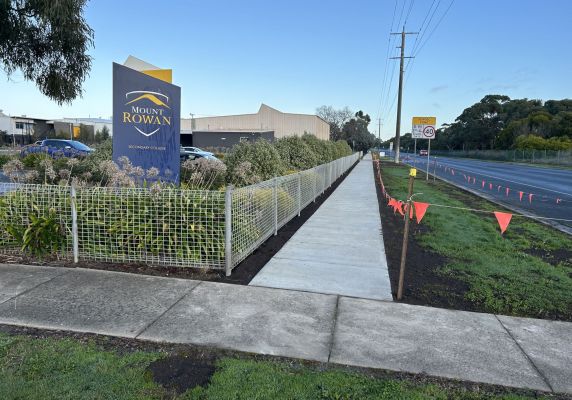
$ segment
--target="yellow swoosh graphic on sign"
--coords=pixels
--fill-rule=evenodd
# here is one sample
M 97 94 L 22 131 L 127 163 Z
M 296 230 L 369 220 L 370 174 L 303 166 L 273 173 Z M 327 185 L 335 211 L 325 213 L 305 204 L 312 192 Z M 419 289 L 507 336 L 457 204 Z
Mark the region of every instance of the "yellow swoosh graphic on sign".
M 131 101 L 130 101 L 125 104 L 128 105 L 135 102 L 143 99 L 147 99 L 153 102 L 154 104 L 165 107 L 170 108 L 170 107 L 161 100 L 154 95 L 152 94 L 148 94 L 148 93 L 140 96 Z

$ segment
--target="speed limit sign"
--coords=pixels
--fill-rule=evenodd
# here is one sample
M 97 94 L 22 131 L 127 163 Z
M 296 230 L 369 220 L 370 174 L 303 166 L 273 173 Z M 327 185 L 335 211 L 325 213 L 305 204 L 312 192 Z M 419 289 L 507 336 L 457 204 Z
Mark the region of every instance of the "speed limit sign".
M 430 125 L 426 125 L 423 130 L 423 137 L 427 139 L 434 139 L 435 137 L 435 127 Z

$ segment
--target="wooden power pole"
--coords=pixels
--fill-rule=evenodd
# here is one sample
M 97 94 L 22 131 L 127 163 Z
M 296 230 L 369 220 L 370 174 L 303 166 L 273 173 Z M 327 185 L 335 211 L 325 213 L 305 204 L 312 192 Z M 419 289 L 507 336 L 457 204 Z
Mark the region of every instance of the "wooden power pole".
M 400 59 L 400 72 L 399 76 L 398 99 L 397 111 L 396 130 L 396 134 L 394 142 L 395 154 L 395 163 L 399 163 L 400 155 L 400 137 L 401 119 L 402 97 L 403 82 L 404 64 L 404 58 L 414 58 L 412 57 L 404 57 L 406 35 L 411 34 L 418 34 L 418 32 L 405 32 L 404 28 L 403 26 L 402 32 L 392 32 L 391 35 L 401 35 L 401 46 L 396 47 L 400 49 L 400 57 L 393 57 L 390 59 Z

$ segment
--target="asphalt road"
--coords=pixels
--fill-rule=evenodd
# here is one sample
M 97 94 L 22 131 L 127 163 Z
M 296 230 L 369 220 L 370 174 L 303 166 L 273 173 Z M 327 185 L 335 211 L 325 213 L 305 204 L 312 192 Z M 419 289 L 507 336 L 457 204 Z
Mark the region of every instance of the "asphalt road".
M 544 166 L 540 167 L 518 164 L 466 159 L 438 157 L 431 157 L 430 164 L 430 173 L 436 172 L 436 177 L 441 177 L 460 187 L 469 188 L 486 198 L 489 198 L 510 208 L 522 211 L 540 218 L 552 218 L 554 223 L 563 225 L 565 230 L 572 234 L 572 170 Z M 427 163 L 427 157 L 422 157 L 409 154 L 404 156 L 404 162 L 417 166 L 424 173 Z M 519 193 L 522 192 L 522 200 Z

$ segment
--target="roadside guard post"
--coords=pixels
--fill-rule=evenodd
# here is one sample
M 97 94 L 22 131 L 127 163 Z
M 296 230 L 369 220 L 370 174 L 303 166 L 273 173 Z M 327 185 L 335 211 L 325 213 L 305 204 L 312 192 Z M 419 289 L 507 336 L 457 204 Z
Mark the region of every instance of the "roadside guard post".
M 426 172 L 426 180 L 428 180 L 430 156 L 430 144 L 432 139 L 435 139 L 436 125 L 436 117 L 412 117 L 412 138 L 416 140 L 417 139 L 428 139 L 428 144 Z
M 413 186 L 417 171 L 415 168 L 411 168 L 409 174 L 408 194 L 407 201 L 407 207 L 405 211 L 404 221 L 404 228 L 402 249 L 401 258 L 399 277 L 398 287 L 397 300 L 401 300 L 403 295 L 404 274 L 405 270 L 406 256 L 408 244 L 408 238 L 411 207 L 412 207 L 412 202 L 411 200 L 413 192 Z

